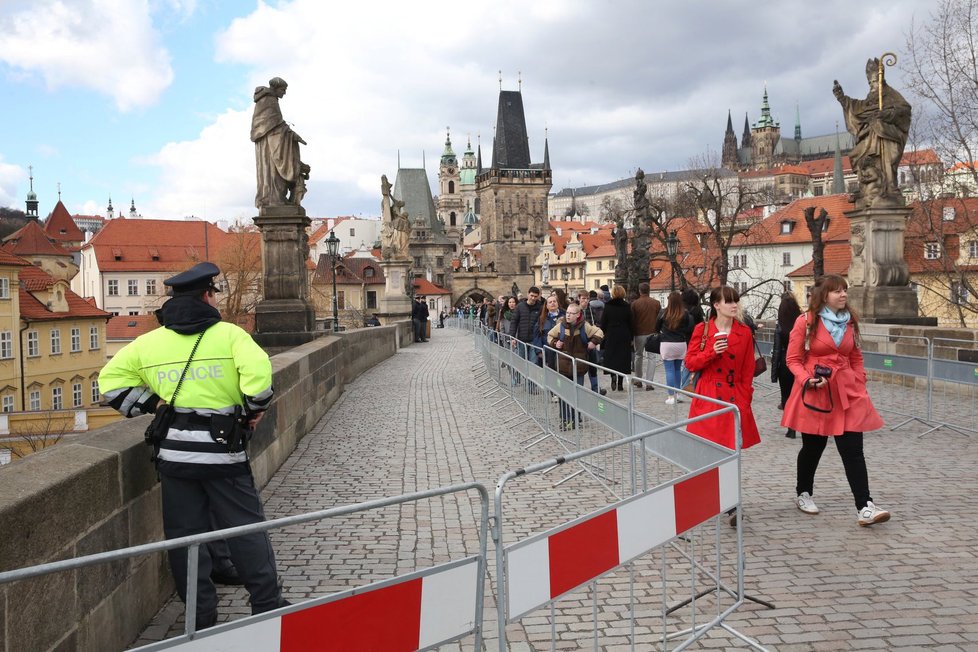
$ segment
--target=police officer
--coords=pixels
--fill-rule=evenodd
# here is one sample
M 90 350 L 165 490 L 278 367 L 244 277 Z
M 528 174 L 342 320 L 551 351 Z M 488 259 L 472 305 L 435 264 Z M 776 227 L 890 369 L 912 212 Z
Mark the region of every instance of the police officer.
M 177 414 L 159 445 L 156 462 L 161 484 L 164 533 L 167 539 L 211 531 L 213 525 L 221 529 L 264 521 L 264 515 L 244 446 L 231 446 L 229 439 L 216 436 L 214 424 L 227 424 L 227 417 L 244 408 L 248 429 L 254 429 L 272 399 L 272 372 L 269 357 L 242 328 L 223 321 L 217 308 L 215 277 L 221 272 L 217 266 L 206 261 L 164 281 L 172 296 L 156 313 L 162 327 L 136 338 L 109 361 L 99 375 L 100 390 L 110 405 L 128 418 L 152 412 L 172 399 L 183 369 L 187 368 L 173 405 Z M 228 539 L 231 557 L 250 596 L 253 615 L 289 604 L 282 599 L 272 547 L 266 532 Z M 211 627 L 217 620 L 217 593 L 210 579 L 212 560 L 206 546 L 201 546 L 197 584 L 197 628 Z M 187 548 L 169 551 L 170 565 L 180 597 L 186 601 Z

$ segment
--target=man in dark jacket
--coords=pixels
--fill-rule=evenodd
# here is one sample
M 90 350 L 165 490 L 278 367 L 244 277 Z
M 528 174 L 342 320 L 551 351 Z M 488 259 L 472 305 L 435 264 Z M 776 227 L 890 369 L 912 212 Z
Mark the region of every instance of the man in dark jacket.
M 428 320 L 429 314 L 429 310 L 424 296 L 416 296 L 415 303 L 412 309 L 412 319 L 415 330 L 415 343 L 427 342 L 425 326 Z
M 540 299 L 540 290 L 536 286 L 529 288 L 527 298 L 519 302 L 511 318 L 509 334 L 515 339 L 514 343 L 518 356 L 537 362 L 535 353 L 531 359 L 531 350 L 527 345 L 533 342 L 536 331 L 539 327 L 539 320 L 540 314 L 543 309 L 543 303 Z M 518 378 L 514 377 L 514 384 L 518 384 Z
M 633 369 L 636 376 L 650 381 L 654 380 L 657 358 L 655 353 L 646 353 L 644 348 L 648 337 L 656 331 L 656 325 L 661 309 L 661 305 L 659 301 L 649 296 L 650 288 L 649 283 L 641 283 L 639 287 L 639 298 L 630 304 L 634 328 L 633 343 L 634 354 Z M 636 381 L 635 386 L 639 388 L 644 384 Z M 654 389 L 650 385 L 645 385 L 647 391 Z

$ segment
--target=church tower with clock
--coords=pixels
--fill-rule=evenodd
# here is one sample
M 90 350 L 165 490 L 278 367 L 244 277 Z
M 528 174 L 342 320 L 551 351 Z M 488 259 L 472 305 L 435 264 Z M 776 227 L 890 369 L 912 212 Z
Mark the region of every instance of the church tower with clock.
M 439 220 L 443 223 L 446 234 L 455 244 L 457 254 L 461 245 L 461 236 L 463 228 L 463 218 L 465 214 L 461 183 L 461 173 L 458 160 L 452 148 L 450 133 L 447 131 L 444 151 L 441 156 L 438 174 L 439 186 L 437 213 Z

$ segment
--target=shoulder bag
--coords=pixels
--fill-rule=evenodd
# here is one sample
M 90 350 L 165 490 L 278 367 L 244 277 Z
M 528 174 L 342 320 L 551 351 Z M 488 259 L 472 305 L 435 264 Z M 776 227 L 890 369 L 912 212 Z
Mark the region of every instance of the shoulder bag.
M 766 360 L 760 352 L 756 340 L 754 340 L 754 348 L 758 355 L 755 359 L 755 363 L 753 375 L 754 377 L 758 377 L 766 371 L 767 371 L 767 367 Z

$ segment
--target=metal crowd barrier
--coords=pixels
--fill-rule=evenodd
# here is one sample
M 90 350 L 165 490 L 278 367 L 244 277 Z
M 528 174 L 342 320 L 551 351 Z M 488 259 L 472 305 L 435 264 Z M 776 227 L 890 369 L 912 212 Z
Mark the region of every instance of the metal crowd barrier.
M 930 352 L 930 375 L 928 385 L 929 412 L 928 421 L 932 428 L 929 432 L 943 427 L 962 434 L 978 434 L 978 342 L 965 340 L 942 338 L 934 338 L 932 342 Z
M 481 649 L 488 534 L 488 492 L 482 484 L 470 482 L 288 517 L 55 562 L 0 573 L 0 584 L 184 547 L 188 548 L 188 592 L 185 609 L 185 630 L 183 635 L 138 648 L 142 652 L 177 649 L 189 652 L 232 649 L 262 652 L 321 649 L 324 641 L 336 650 L 411 650 L 428 648 L 475 634 L 475 649 Z M 199 545 L 215 540 L 290 526 L 472 490 L 478 491 L 481 504 L 478 554 L 349 590 L 197 631 L 195 618 Z
M 535 347 L 477 325 L 474 344 L 483 375 L 478 385 L 491 388 L 483 396 L 502 395 L 496 402 L 512 401 L 520 408 L 513 418 L 534 424 L 523 448 L 530 448 L 549 438 L 566 450 L 565 455 L 503 474 L 497 485 L 493 534 L 497 564 L 496 596 L 500 650 L 507 649 L 506 625 L 542 607 L 550 607 L 551 645 L 556 647 L 556 605 L 564 597 L 587 586 L 592 596 L 592 635 L 597 650 L 600 624 L 597 616 L 600 579 L 616 571 L 629 572 L 630 631 L 634 650 L 637 601 L 633 561 L 656 551 L 661 557 L 661 631 L 663 648 L 676 639 L 682 639 L 675 649 L 685 649 L 713 627 L 722 627 L 749 645 L 763 650 L 760 645 L 723 622 L 749 597 L 743 593 L 743 520 L 738 518 L 737 541 L 733 554 L 724 554 L 718 516 L 740 506 L 740 417 L 734 405 L 702 397 L 721 406 L 717 412 L 692 419 L 681 419 L 676 405 L 671 423 L 637 412 L 633 395 L 648 383 L 662 389 L 666 386 L 625 376 L 623 393 L 604 397 L 590 388 L 588 370 L 616 373 L 599 365 L 578 361 L 555 349 Z M 503 537 L 508 518 L 503 500 L 508 482 L 566 468 L 572 463 L 578 468 L 551 484 L 552 489 L 585 472 L 613 496 L 615 502 L 592 513 L 577 515 L 570 521 L 506 545 Z M 685 432 L 684 426 L 727 412 L 735 413 L 738 450 L 732 451 Z M 688 569 L 688 584 L 680 584 L 683 600 L 671 608 L 666 605 L 675 595 L 677 583 L 668 574 L 681 563 Z M 556 370 L 562 357 L 572 362 L 570 379 Z M 685 616 L 687 628 L 669 631 L 669 619 Z M 690 610 L 673 615 L 688 604 Z M 675 390 L 688 398 L 693 394 Z

